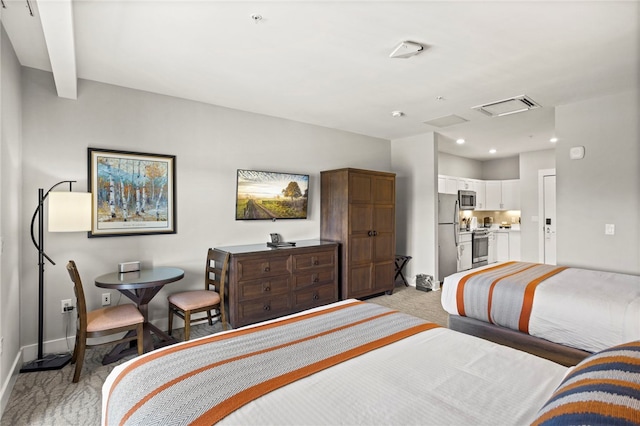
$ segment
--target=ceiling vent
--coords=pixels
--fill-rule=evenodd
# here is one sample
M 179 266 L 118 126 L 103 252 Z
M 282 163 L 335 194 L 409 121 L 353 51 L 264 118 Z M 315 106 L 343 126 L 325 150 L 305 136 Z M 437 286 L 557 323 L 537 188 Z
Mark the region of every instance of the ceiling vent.
M 540 107 L 541 106 L 529 98 L 525 95 L 520 95 L 515 97 L 473 107 L 472 109 L 479 111 L 491 117 L 502 116 L 526 111 Z
M 453 114 L 451 115 L 445 116 L 429 120 L 424 122 L 426 124 L 437 127 L 446 127 L 457 124 L 463 123 L 469 121 L 461 117 Z

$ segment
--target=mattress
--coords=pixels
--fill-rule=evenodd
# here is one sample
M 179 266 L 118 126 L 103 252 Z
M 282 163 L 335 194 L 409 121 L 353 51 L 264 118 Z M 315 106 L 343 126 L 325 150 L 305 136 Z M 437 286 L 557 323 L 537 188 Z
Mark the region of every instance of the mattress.
M 567 268 L 539 283 L 535 289 L 528 325 L 529 334 L 549 341 L 589 352 L 596 352 L 612 346 L 640 339 L 640 276 L 575 268 Z M 443 308 L 451 315 L 459 315 L 457 300 L 458 285 L 465 276 L 483 270 L 494 268 L 495 264 L 467 271 L 460 272 L 445 278 L 441 298 Z
M 267 425 L 332 424 L 488 424 L 529 424 L 565 375 L 567 368 L 529 354 L 440 327 L 425 327 L 424 331 L 417 332 L 301 378 L 249 401 L 220 420 L 219 424 Z M 142 376 L 123 387 L 136 364 L 165 363 L 163 352 L 177 349 L 192 350 L 183 346 L 196 347 L 210 336 L 160 349 L 131 360 L 115 368 L 108 377 L 103 387 L 103 425 L 112 424 L 114 417 L 108 416 L 117 393 L 130 396 L 154 393 L 158 387 L 157 378 L 153 368 L 147 368 L 148 376 Z M 176 392 L 165 386 L 169 404 L 161 404 L 154 409 L 153 419 L 145 419 L 144 424 L 185 424 L 174 416 L 179 412 L 180 418 L 187 419 L 191 397 L 215 399 L 217 394 L 229 392 L 225 386 L 202 393 L 202 389 L 192 389 L 192 393 Z M 354 304 L 374 306 L 381 315 L 387 315 L 389 309 L 369 303 L 348 300 L 263 323 L 221 333 L 215 336 L 222 342 L 232 342 L 251 329 L 330 309 L 352 309 Z M 173 364 L 158 366 L 157 371 L 185 367 L 184 357 L 174 357 Z M 252 330 L 258 333 L 250 345 L 260 346 L 266 340 L 260 337 L 263 330 Z M 306 356 L 303 351 L 291 359 L 296 363 Z M 428 323 L 420 319 L 409 317 L 417 324 Z M 210 364 L 218 363 L 218 357 L 211 355 Z M 141 424 L 130 419 L 123 424 Z M 212 354 L 219 350 L 211 345 Z M 136 405 L 136 400 L 125 403 Z M 265 365 L 264 369 L 269 370 L 273 367 Z

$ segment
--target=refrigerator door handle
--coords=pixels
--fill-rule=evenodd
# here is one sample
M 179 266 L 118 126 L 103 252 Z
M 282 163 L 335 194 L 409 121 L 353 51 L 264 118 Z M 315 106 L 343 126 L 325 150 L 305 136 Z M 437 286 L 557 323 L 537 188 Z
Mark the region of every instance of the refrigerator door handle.
M 459 212 L 459 203 L 456 199 L 455 203 L 453 223 L 454 237 L 455 246 L 458 247 L 459 245 L 459 226 L 458 222 Z

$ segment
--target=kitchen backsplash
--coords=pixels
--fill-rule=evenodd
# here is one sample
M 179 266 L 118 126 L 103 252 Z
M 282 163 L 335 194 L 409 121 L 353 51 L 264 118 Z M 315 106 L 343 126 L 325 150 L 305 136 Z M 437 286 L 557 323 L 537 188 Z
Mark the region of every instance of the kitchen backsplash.
M 463 218 L 468 220 L 472 217 L 476 217 L 479 228 L 483 226 L 485 216 L 486 217 L 493 217 L 493 225 L 501 225 L 502 222 L 505 222 L 509 225 L 520 224 L 521 211 L 480 211 L 476 212 L 467 210 L 468 211 L 460 211 L 460 222 L 462 223 Z

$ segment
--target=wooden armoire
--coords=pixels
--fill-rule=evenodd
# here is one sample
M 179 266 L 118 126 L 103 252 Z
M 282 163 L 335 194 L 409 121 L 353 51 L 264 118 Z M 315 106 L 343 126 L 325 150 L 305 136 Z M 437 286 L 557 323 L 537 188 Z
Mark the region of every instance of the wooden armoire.
M 347 168 L 321 172 L 321 239 L 340 242 L 340 299 L 359 298 L 386 292 L 390 295 L 394 288 L 395 258 L 395 174 L 383 172 Z

